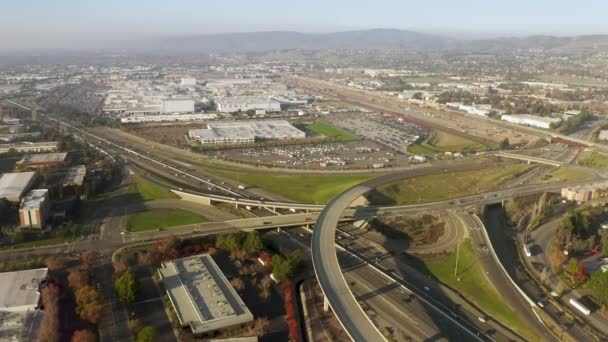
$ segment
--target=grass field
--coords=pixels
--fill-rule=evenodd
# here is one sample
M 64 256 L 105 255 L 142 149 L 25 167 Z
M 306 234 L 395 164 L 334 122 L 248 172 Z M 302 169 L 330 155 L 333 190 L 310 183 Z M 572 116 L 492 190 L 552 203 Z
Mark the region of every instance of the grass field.
M 520 320 L 516 314 L 502 299 L 502 297 L 486 278 L 482 269 L 478 262 L 470 241 L 467 239 L 462 244 L 459 252 L 458 271 L 457 276 L 454 275 L 454 268 L 456 261 L 456 253 L 454 252 L 421 260 L 419 258 L 414 264 L 424 272 L 429 272 L 442 283 L 458 291 L 465 297 L 470 300 L 492 317 L 506 325 L 529 340 L 540 340 L 525 323 Z
M 284 175 L 258 174 L 250 174 L 213 170 L 215 174 L 254 186 L 258 187 L 281 196 L 300 202 L 316 204 L 326 204 L 337 195 L 350 187 L 376 176 L 364 175 Z
M 587 171 L 573 168 L 565 166 L 561 166 L 548 174 L 552 177 L 545 178 L 540 181 L 540 183 L 544 183 L 557 182 L 571 180 L 577 180 L 588 179 L 593 178 L 593 174 Z
M 323 122 L 316 122 L 318 123 L 311 124 L 306 126 L 306 129 L 317 134 L 321 135 L 341 141 L 347 142 L 350 141 L 361 140 L 358 136 L 352 134 L 344 130 L 327 123 Z
M 516 164 L 507 166 L 480 170 L 429 175 L 404 180 L 394 183 L 388 184 L 381 186 L 377 189 L 377 193 L 370 196 L 371 203 L 401 205 L 423 203 L 450 199 L 474 194 L 490 190 L 498 185 L 523 173 L 533 167 L 526 164 Z
M 588 167 L 599 168 L 604 168 L 608 167 L 608 157 L 594 152 L 586 152 L 583 156 L 578 162 L 579 165 Z
M 142 200 L 146 201 L 158 199 L 173 199 L 178 197 L 169 191 L 138 176 L 133 175 L 132 178 L 132 190 L 136 192 L 141 196 Z
M 134 214 L 129 216 L 127 222 L 127 230 L 133 232 L 137 232 L 178 226 L 190 224 L 208 222 L 207 218 L 191 212 L 178 209 L 155 209 Z
M 483 145 L 477 142 L 449 133 L 441 131 L 432 131 L 425 140 L 418 144 L 412 145 L 407 150 L 412 153 L 426 155 L 445 152 L 472 152 L 485 151 L 487 148 Z

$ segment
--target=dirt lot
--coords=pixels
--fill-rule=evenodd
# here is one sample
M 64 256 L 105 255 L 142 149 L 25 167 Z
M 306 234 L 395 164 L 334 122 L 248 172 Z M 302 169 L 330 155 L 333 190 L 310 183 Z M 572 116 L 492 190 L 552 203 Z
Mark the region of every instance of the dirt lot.
M 440 217 L 426 214 L 413 216 L 400 216 L 380 217 L 370 221 L 371 229 L 377 231 L 387 237 L 393 239 L 402 239 L 407 241 L 409 245 L 424 245 L 434 243 L 444 234 L 445 228 L 445 223 Z

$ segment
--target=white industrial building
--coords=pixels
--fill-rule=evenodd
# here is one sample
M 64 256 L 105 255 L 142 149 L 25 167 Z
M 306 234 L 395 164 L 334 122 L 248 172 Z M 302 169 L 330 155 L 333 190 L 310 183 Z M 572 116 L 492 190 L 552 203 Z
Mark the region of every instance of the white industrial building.
M 181 83 L 179 83 L 183 86 L 195 86 L 197 83 L 197 79 L 192 77 L 182 77 L 181 79 Z
M 235 96 L 233 97 L 226 97 L 216 100 L 217 110 L 224 113 L 230 113 L 242 111 L 243 112 L 251 110 L 259 110 L 269 112 L 281 111 L 280 103 L 273 99 L 255 96 Z
M 194 110 L 195 101 L 192 99 L 177 99 L 171 98 L 173 99 L 163 99 L 161 102 L 161 113 L 194 113 L 195 109 Z
M 183 122 L 194 121 L 213 120 L 217 119 L 217 114 L 203 114 L 179 114 L 157 115 L 137 115 L 125 117 L 121 118 L 121 123 L 141 123 L 164 122 Z
M 0 154 L 7 153 L 12 151 L 25 153 L 48 152 L 53 152 L 57 151 L 58 147 L 58 142 L 15 142 L 17 143 L 0 144 Z
M 10 202 L 19 203 L 24 193 L 30 188 L 33 183 L 35 179 L 35 172 L 24 172 L 20 173 L 5 173 L 0 176 L 0 198 L 4 198 Z
M 206 129 L 195 129 L 189 131 L 189 137 L 198 141 L 202 144 L 235 144 L 252 143 L 258 140 L 283 139 L 298 139 L 305 138 L 306 134 L 293 126 L 284 120 L 266 120 L 264 121 L 243 121 L 212 123 L 208 123 Z
M 544 117 L 526 114 L 515 114 L 513 115 L 502 115 L 501 120 L 508 122 L 522 125 L 526 125 L 536 127 L 547 129 L 551 128 L 551 125 L 555 123 L 556 124 L 562 121 L 562 119 L 558 118 Z
M 40 300 L 40 285 L 46 280 L 48 273 L 48 268 L 40 268 L 18 271 L 0 273 L 0 341 L 12 342 L 29 341 L 33 341 L 37 339 L 38 328 L 44 313 L 38 309 Z
M 252 314 L 226 278 L 213 259 L 209 254 L 203 254 L 164 262 L 158 272 L 166 290 L 171 303 L 182 327 L 189 327 L 194 335 L 198 335 L 224 328 L 249 322 L 253 320 Z

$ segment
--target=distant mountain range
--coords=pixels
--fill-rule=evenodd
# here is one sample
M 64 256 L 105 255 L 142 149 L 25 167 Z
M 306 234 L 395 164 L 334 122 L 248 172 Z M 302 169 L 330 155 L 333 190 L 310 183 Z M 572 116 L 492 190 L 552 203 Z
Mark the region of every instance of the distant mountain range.
M 533 36 L 517 38 L 504 38 L 465 40 L 411 31 L 392 29 L 372 29 L 370 30 L 350 31 L 331 33 L 306 33 L 279 31 L 181 36 L 165 38 L 141 39 L 129 42 L 120 46 L 124 51 L 157 52 L 171 54 L 221 52 L 260 52 L 295 49 L 310 50 L 340 49 L 369 50 L 389 50 L 418 52 L 423 51 L 443 51 L 448 50 L 478 52 L 491 52 L 518 49 L 541 49 L 559 53 L 566 53 L 604 49 L 608 46 L 608 35 L 577 36 L 573 37 Z

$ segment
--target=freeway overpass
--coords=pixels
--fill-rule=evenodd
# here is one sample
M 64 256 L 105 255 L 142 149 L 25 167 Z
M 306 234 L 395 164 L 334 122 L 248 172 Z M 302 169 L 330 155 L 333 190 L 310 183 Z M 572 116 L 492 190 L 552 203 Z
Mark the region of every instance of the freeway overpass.
M 563 165 L 563 163 L 558 161 L 542 158 L 530 156 L 519 154 L 504 152 L 498 152 L 494 155 L 501 157 L 519 160 L 525 161 L 529 163 L 538 163 L 552 166 L 559 167 Z

